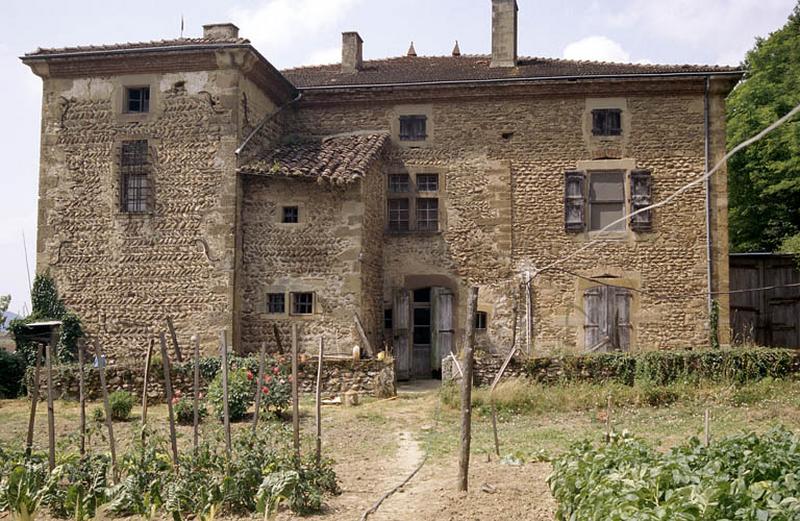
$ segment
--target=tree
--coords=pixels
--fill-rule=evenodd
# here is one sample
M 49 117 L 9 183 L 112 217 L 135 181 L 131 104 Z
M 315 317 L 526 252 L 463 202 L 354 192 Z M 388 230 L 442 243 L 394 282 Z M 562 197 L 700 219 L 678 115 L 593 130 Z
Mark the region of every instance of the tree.
M 0 330 L 4 326 L 5 322 L 5 313 L 8 309 L 11 299 L 11 295 L 0 295 Z
M 790 251 L 800 245 L 800 122 L 796 117 L 763 139 L 733 156 L 729 162 L 730 230 L 731 250 L 735 252 L 766 251 Z M 746 72 L 743 82 L 736 87 L 727 100 L 727 140 L 729 149 L 760 131 L 800 103 L 800 1 L 785 25 L 765 38 L 758 38 L 753 49 L 748 52 L 744 64 Z

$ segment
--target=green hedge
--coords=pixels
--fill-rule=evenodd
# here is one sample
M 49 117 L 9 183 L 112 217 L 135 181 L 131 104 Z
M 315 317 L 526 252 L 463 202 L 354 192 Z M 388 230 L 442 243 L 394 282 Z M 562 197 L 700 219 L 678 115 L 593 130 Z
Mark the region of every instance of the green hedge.
M 635 381 L 663 385 L 678 381 L 705 379 L 730 381 L 741 383 L 760 380 L 767 377 L 784 378 L 800 371 L 800 352 L 784 349 L 755 348 L 751 349 L 739 349 L 654 351 L 638 353 L 618 353 L 535 358 L 525 362 L 525 371 L 530 378 L 541 381 L 579 381 L 600 382 L 613 381 L 632 386 Z
M 0 398 L 15 398 L 20 395 L 23 387 L 23 380 L 25 376 L 26 365 L 24 359 L 16 353 L 10 353 L 0 348 Z

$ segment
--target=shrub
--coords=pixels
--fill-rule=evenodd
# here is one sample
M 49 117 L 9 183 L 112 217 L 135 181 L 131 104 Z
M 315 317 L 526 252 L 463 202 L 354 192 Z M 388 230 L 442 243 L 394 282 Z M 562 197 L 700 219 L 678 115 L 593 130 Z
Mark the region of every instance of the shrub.
M 187 396 L 173 398 L 173 404 L 177 423 L 181 425 L 194 425 L 194 402 L 193 397 Z M 204 400 L 198 400 L 198 419 L 202 422 L 207 414 L 207 410 Z
M 229 371 L 228 378 L 228 389 L 229 419 L 232 421 L 238 421 L 243 419 L 254 398 L 254 384 L 252 380 L 248 378 L 248 369 L 241 368 Z M 207 395 L 217 417 L 222 419 L 224 410 L 223 403 L 223 395 L 221 379 L 222 374 L 218 374 L 214 379 L 209 386 Z
M 92 421 L 99 423 L 103 423 L 105 420 L 105 414 L 104 410 L 102 406 L 97 406 L 92 409 L 91 416 Z
M 117 421 L 126 421 L 129 419 L 131 411 L 135 402 L 135 397 L 128 391 L 119 390 L 112 392 L 109 396 L 109 402 L 112 420 Z
M 45 501 L 51 512 L 57 517 L 66 519 L 70 518 L 75 521 L 85 521 L 95 517 L 99 506 L 107 501 L 109 458 L 105 455 L 88 455 L 82 459 L 72 454 L 52 472 L 48 481 L 47 492 Z
M 268 360 L 265 366 L 265 372 L 262 382 L 258 383 L 261 387 L 262 396 L 261 401 L 262 408 L 273 413 L 278 414 L 287 409 L 290 403 L 291 397 L 291 377 L 286 367 L 275 360 Z M 248 378 L 252 377 L 253 373 L 248 373 Z
M 10 353 L 0 348 L 0 398 L 16 398 L 21 393 L 26 367 L 24 359 L 19 355 L 15 353 Z

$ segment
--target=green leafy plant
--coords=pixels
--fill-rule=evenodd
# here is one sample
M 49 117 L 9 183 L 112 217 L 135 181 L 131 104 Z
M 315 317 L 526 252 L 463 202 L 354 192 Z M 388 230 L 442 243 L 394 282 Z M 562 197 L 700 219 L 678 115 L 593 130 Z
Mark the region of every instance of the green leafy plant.
M 201 521 L 214 521 L 217 513 L 221 511 L 224 498 L 225 461 L 223 456 L 213 444 L 204 443 L 199 446 L 197 451 L 182 455 L 178 475 L 173 478 L 166 487 L 164 508 L 175 521 L 182 521 L 188 513 Z
M 90 455 L 82 458 L 72 455 L 65 461 L 55 468 L 48 479 L 46 500 L 46 504 L 54 515 L 61 518 L 70 518 L 76 521 L 85 521 L 95 517 L 99 507 L 107 501 L 109 458 L 105 455 Z
M 281 364 L 278 360 L 269 360 L 266 365 L 266 369 L 261 382 L 255 382 L 262 394 L 261 401 L 262 409 L 273 413 L 277 415 L 284 411 L 288 408 L 291 398 L 291 375 L 285 364 Z M 248 372 L 248 378 L 253 379 L 254 377 L 252 372 Z
M 47 484 L 49 476 L 46 462 L 41 457 L 34 457 L 29 460 L 10 463 L 5 470 L 2 482 L 0 482 L 0 511 L 9 511 L 13 519 L 19 521 L 33 521 L 48 492 Z
M 102 406 L 95 406 L 91 411 L 91 420 L 96 423 L 103 423 L 105 420 L 105 414 L 104 410 Z
M 251 379 L 248 379 L 248 370 L 243 368 L 229 371 L 228 380 L 228 392 L 229 414 L 231 421 L 238 421 L 243 419 L 254 398 L 254 384 Z M 212 406 L 215 414 L 218 418 L 222 418 L 223 414 L 223 393 L 221 379 L 221 374 L 218 374 L 210 384 L 208 390 L 208 399 Z
M 16 398 L 22 390 L 25 373 L 25 361 L 20 355 L 0 349 L 0 398 Z
M 112 420 L 117 421 L 126 421 L 130 418 L 130 414 L 136 399 L 130 392 L 122 390 L 112 392 L 109 396 L 109 403 Z
M 143 440 L 136 440 L 119 463 L 119 467 L 122 478 L 109 492 L 110 499 L 109 510 L 117 515 L 137 515 L 152 519 L 164 502 L 164 490 L 166 485 L 172 477 L 172 470 L 170 457 L 167 451 L 164 438 L 145 428 Z
M 173 405 L 177 423 L 181 425 L 194 425 L 194 404 L 193 397 L 186 396 L 184 397 L 177 397 L 173 398 Z M 198 400 L 198 419 L 202 422 L 207 414 L 207 408 L 203 400 Z

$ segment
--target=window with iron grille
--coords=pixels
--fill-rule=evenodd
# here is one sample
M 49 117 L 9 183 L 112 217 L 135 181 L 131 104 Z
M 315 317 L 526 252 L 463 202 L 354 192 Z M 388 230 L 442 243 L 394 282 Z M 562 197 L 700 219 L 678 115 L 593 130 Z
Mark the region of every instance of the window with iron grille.
M 149 112 L 150 94 L 150 87 L 129 87 L 125 89 L 125 112 L 130 113 L 145 113 Z
M 292 312 L 296 315 L 306 315 L 313 314 L 314 310 L 314 294 L 310 292 L 299 292 L 297 293 L 292 293 Z
M 436 198 L 418 198 L 416 201 L 416 229 L 419 231 L 438 231 L 439 223 L 439 200 Z
M 409 115 L 405 116 L 400 116 L 400 130 L 399 137 L 401 141 L 424 141 L 427 137 L 426 131 L 427 117 L 423 115 Z
M 410 225 L 409 198 L 394 198 L 388 200 L 388 226 L 390 231 L 402 232 L 403 231 L 410 231 Z
M 271 314 L 281 314 L 285 313 L 285 293 L 269 293 L 267 296 L 267 312 Z
M 621 135 L 622 131 L 621 124 L 621 109 L 596 109 L 592 111 L 593 131 L 593 135 L 598 136 L 616 136 Z
M 282 208 L 282 223 L 299 223 L 299 207 L 295 206 L 287 206 Z
M 150 165 L 147 140 L 122 141 L 120 156 L 121 187 L 120 200 L 121 211 L 127 213 L 144 213 L 150 211 L 150 205 L 152 190 L 150 175 Z
M 419 174 L 416 176 L 417 186 L 417 190 L 420 192 L 438 192 L 439 188 L 438 186 L 439 184 L 438 180 L 439 178 L 438 174 Z

